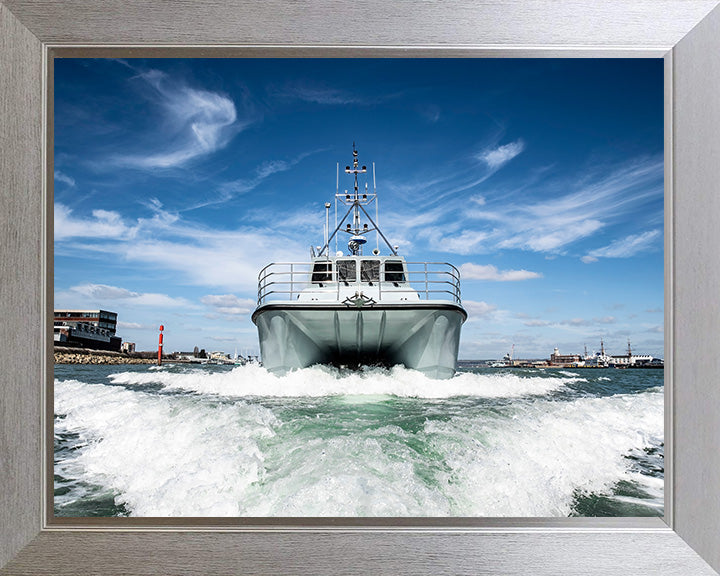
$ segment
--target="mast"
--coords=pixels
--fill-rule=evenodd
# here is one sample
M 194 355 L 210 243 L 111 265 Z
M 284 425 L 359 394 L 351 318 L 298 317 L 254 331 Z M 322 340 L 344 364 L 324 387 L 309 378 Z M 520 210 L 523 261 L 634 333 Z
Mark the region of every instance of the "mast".
M 324 245 L 328 245 L 329 223 L 329 210 L 331 206 L 331 204 L 327 202 L 325 204 L 326 214 L 326 218 L 324 234 Z
M 373 192 L 369 191 L 367 181 L 361 194 L 359 183 L 359 174 L 367 174 L 367 167 L 359 163 L 358 152 L 353 142 L 353 164 L 345 167 L 345 173 L 353 176 L 353 186 L 352 193 L 345 192 L 339 194 L 339 164 L 337 170 L 338 174 L 337 178 L 335 199 L 336 225 L 335 229 L 330 236 L 325 238 L 325 244 L 317 256 L 329 255 L 329 243 L 335 238 L 337 251 L 337 236 L 340 231 L 350 235 L 348 249 L 352 255 L 362 255 L 362 247 L 367 241 L 366 235 L 370 232 L 376 232 L 377 238 L 377 249 L 379 253 L 379 238 L 383 239 L 393 255 L 397 256 L 397 249 L 392 246 L 364 207 L 374 202 L 376 203 L 376 219 L 377 217 L 377 193 L 375 183 L 375 169 L 373 163 Z M 337 215 L 338 204 L 348 206 L 348 209 L 338 224 Z M 370 225 L 361 222 L 363 215 Z
M 366 166 L 359 167 L 358 153 L 355 147 L 355 143 L 353 143 L 353 164 L 352 169 L 347 165 L 344 172 L 348 174 L 353 174 L 354 178 L 353 197 L 352 209 L 353 211 L 353 225 L 351 230 L 356 235 L 360 235 L 360 209 L 358 183 L 358 174 L 363 174 L 367 172 Z M 367 200 L 367 194 L 364 194 L 364 199 Z M 351 248 L 354 254 L 357 249 Z
M 377 226 L 379 226 L 379 201 L 377 197 L 376 185 L 376 181 L 375 162 L 371 165 L 373 166 L 373 193 L 375 196 L 376 216 L 375 221 Z M 376 249 L 379 254 L 379 236 L 380 235 L 376 234 Z

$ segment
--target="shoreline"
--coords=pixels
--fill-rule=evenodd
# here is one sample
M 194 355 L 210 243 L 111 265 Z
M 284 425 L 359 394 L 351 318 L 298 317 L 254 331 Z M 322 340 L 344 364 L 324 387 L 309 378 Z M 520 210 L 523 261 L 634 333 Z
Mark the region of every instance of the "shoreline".
M 66 348 L 54 347 L 54 364 L 108 364 L 112 365 L 127 364 L 157 364 L 157 355 L 149 356 L 153 353 L 127 353 L 79 348 Z M 182 363 L 187 363 L 187 360 L 163 356 L 163 362 Z

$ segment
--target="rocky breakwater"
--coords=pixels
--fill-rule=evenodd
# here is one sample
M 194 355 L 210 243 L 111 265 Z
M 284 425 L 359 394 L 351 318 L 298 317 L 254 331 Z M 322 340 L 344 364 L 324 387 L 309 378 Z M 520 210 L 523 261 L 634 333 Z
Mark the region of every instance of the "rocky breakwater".
M 153 364 L 157 362 L 157 358 L 143 357 L 136 355 L 131 355 L 117 352 L 99 351 L 80 349 L 60 349 L 56 348 L 54 351 L 54 362 L 57 364 Z

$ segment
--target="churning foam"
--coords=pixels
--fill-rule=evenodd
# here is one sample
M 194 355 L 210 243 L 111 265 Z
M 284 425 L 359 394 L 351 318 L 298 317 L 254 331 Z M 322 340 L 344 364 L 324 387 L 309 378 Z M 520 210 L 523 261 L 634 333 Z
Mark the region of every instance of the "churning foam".
M 562 401 L 529 395 L 497 408 L 465 407 L 445 399 L 441 405 L 428 401 L 435 411 L 448 409 L 446 418 L 428 418 L 413 430 L 394 425 L 351 425 L 341 419 L 355 416 L 323 410 L 316 414 L 301 410 L 290 418 L 282 407 L 270 409 L 242 399 L 214 396 L 235 383 L 235 372 L 202 382 L 196 387 L 211 390 L 211 395 L 157 394 L 115 386 L 56 380 L 55 412 L 66 416 L 56 421 L 56 432 L 78 433 L 84 446 L 70 454 L 64 466 L 86 482 L 110 488 L 117 494 L 116 501 L 137 516 L 567 516 L 577 493 L 609 493 L 615 482 L 629 480 L 662 499 L 662 479 L 650 478 L 635 471 L 626 456 L 663 442 L 663 396 L 661 391 Z M 321 377 L 324 371 L 312 369 L 310 373 Z
M 111 487 L 122 496 L 116 498 L 137 516 L 181 516 L 190 514 L 204 516 L 237 516 L 241 511 L 239 506 L 244 492 L 250 484 L 259 480 L 263 471 L 263 455 L 257 444 L 259 439 L 273 435 L 277 422 L 270 410 L 241 402 L 230 405 L 199 405 L 191 398 L 154 396 L 117 387 L 87 384 L 75 381 L 55 382 L 55 413 L 67 415 L 55 428 L 79 434 L 85 445 L 70 468 L 82 469 L 85 482 Z
M 579 398 L 570 402 L 533 401 L 515 404 L 510 418 L 480 419 L 461 415 L 446 421 L 428 421 L 426 429 L 437 449 L 444 451 L 449 470 L 446 476 L 448 497 L 470 516 L 566 516 L 570 514 L 576 495 L 599 494 L 609 495 L 614 484 L 623 479 L 639 484 L 651 498 L 651 505 L 661 506 L 663 481 L 634 471 L 627 455 L 660 445 L 663 440 L 663 393 L 658 391 L 637 394 L 626 394 L 597 398 Z
M 230 397 L 258 396 L 277 397 L 315 397 L 345 395 L 352 396 L 373 395 L 391 395 L 399 397 L 432 398 L 448 398 L 462 396 L 470 396 L 486 398 L 517 397 L 532 395 L 544 395 L 572 382 L 586 381 L 575 377 L 526 377 L 505 373 L 490 374 L 460 373 L 448 380 L 437 380 L 429 378 L 419 372 L 401 367 L 386 370 L 377 368 L 353 372 L 344 372 L 324 366 L 316 366 L 291 372 L 283 376 L 275 376 L 262 367 L 254 364 L 234 368 L 233 371 L 212 373 L 199 369 L 179 373 L 165 372 L 126 372 L 109 375 L 111 382 L 130 386 L 136 385 L 159 384 L 166 388 Z

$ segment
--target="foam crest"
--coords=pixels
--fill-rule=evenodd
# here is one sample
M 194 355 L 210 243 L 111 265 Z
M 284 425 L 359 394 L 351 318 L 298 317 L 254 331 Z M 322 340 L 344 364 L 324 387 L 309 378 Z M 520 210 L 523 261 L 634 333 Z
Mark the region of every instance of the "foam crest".
M 232 405 L 199 405 L 188 398 L 154 396 L 110 386 L 85 384 L 77 381 L 55 382 L 55 412 L 66 416 L 56 424 L 56 431 L 76 432 L 85 445 L 66 466 L 67 470 L 82 471 L 83 481 L 112 488 L 117 494 L 116 503 L 125 505 L 135 516 L 173 516 L 177 515 L 232 516 L 240 514 L 239 503 L 245 490 L 262 476 L 264 456 L 258 446 L 258 440 L 273 435 L 278 424 L 271 412 L 261 407 L 240 403 Z
M 130 386 L 137 385 L 159 384 L 166 388 L 230 397 L 258 396 L 283 397 L 363 396 L 390 395 L 398 397 L 433 398 L 447 398 L 465 396 L 486 398 L 519 397 L 531 395 L 544 395 L 556 390 L 567 384 L 584 380 L 574 377 L 523 376 L 511 373 L 479 374 L 463 372 L 448 380 L 434 380 L 414 370 L 397 367 L 390 370 L 374 369 L 352 372 L 317 366 L 291 372 L 283 376 L 272 375 L 259 365 L 245 365 L 228 372 L 209 372 L 199 369 L 184 373 L 158 372 L 126 372 L 109 375 L 111 382 Z
M 623 479 L 638 484 L 653 498 L 652 504 L 662 506 L 662 480 L 638 473 L 626 455 L 661 445 L 663 436 L 663 395 L 659 391 L 599 398 L 580 398 L 571 402 L 557 403 L 542 400 L 518 405 L 512 418 L 493 417 L 482 419 L 460 416 L 445 422 L 431 421 L 426 424 L 426 431 L 431 437 L 430 444 L 444 453 L 449 469 L 445 476 L 448 497 L 469 515 L 490 516 L 568 516 L 576 497 L 583 494 L 611 494 L 613 485 Z

